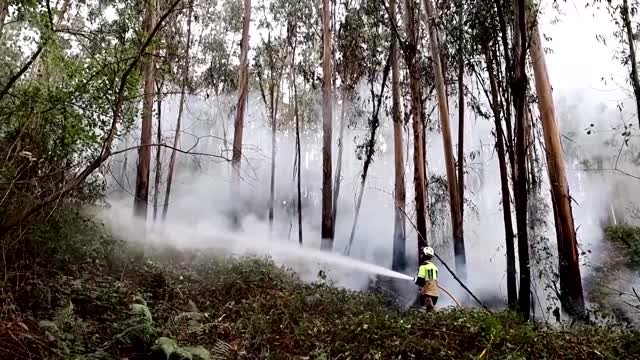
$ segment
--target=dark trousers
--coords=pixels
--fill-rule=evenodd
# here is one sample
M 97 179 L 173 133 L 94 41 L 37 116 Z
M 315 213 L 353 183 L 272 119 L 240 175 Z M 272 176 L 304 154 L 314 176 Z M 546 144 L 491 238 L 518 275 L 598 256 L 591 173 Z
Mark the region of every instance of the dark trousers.
M 437 296 L 433 296 L 425 294 L 421 294 L 420 297 L 420 301 L 422 306 L 425 306 L 427 312 L 433 311 L 437 302 L 438 298 Z

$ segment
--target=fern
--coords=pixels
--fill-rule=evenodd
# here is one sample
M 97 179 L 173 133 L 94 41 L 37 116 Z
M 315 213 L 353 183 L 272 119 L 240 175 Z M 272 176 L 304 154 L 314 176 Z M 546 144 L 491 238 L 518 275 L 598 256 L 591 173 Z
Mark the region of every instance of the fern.
M 200 321 L 208 318 L 208 314 L 204 313 L 196 312 L 183 312 L 172 318 L 167 322 L 167 327 L 168 331 L 172 334 L 179 329 L 182 325 L 186 325 L 193 328 L 200 326 Z
M 164 356 L 164 359 L 171 360 L 211 360 L 209 351 L 201 346 L 193 347 L 179 347 L 176 341 L 170 338 L 162 337 L 156 341 L 152 350 L 155 354 Z
M 194 347 L 187 347 L 181 348 L 190 354 L 192 355 L 192 359 L 195 360 L 209 360 L 211 359 L 209 351 L 207 350 L 201 346 L 198 346 Z
M 216 342 L 214 346 L 211 350 L 212 357 L 210 358 L 213 360 L 220 360 L 227 359 L 231 358 L 231 349 L 230 345 L 225 342 L 220 340 L 216 340 Z
M 124 322 L 122 331 L 114 337 L 114 340 L 119 343 L 125 345 L 130 345 L 139 341 L 146 344 L 151 343 L 156 334 L 156 330 L 153 323 L 153 319 L 150 311 L 144 299 L 136 296 L 133 300 L 138 302 L 130 305 L 130 311 L 131 317 Z

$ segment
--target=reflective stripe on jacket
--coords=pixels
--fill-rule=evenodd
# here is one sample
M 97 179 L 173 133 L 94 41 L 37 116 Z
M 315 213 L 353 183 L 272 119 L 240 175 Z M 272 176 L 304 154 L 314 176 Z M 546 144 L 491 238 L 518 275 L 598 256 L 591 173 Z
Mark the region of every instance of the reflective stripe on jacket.
M 419 267 L 416 282 L 419 286 L 422 285 L 422 293 L 427 295 L 434 296 L 439 296 L 438 281 L 438 269 L 436 265 L 430 262 L 426 262 Z

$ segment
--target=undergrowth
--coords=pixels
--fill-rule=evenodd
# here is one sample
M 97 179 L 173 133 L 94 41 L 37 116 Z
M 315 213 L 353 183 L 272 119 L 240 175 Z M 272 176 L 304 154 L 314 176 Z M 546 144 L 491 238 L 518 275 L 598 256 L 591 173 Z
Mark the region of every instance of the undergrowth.
M 400 311 L 386 299 L 379 296 L 333 288 L 323 283 L 305 284 L 294 273 L 277 266 L 268 259 L 245 258 L 239 259 L 222 258 L 209 254 L 180 251 L 168 248 L 152 249 L 110 238 L 101 226 L 72 211 L 61 211 L 49 220 L 56 225 L 44 224 L 23 235 L 25 240 L 37 242 L 40 252 L 31 262 L 17 255 L 7 264 L 1 289 L 3 307 L 0 316 L 0 359 L 350 359 L 490 359 L 603 359 L 640 358 L 640 334 L 621 329 L 584 326 L 564 330 L 536 327 L 510 312 L 491 314 L 478 310 L 443 310 L 430 314 L 417 311 Z M 36 248 L 35 243 L 25 244 L 24 249 Z

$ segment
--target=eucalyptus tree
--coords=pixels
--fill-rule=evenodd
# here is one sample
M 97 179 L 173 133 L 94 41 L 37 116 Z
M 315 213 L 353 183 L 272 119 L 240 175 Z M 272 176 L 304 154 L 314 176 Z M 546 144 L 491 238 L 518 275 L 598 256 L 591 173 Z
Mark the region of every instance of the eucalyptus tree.
M 466 14 L 469 33 L 466 49 L 468 53 L 464 56 L 468 58 L 466 62 L 470 74 L 474 74 L 477 78 L 477 82 L 485 96 L 492 113 L 487 118 L 493 118 L 495 142 L 495 151 L 497 155 L 500 183 L 501 202 L 503 215 L 505 240 L 506 261 L 507 297 L 509 307 L 516 309 L 517 303 L 517 272 L 515 252 L 515 235 L 513 225 L 511 192 L 509 180 L 508 153 L 505 138 L 504 124 L 511 121 L 503 99 L 508 96 L 508 89 L 501 87 L 499 79 L 507 75 L 500 66 L 499 56 L 504 55 L 505 49 L 501 47 L 500 28 L 496 13 L 496 9 L 493 2 L 475 2 L 475 6 Z M 482 111 L 475 106 L 471 109 L 481 117 L 485 117 Z M 486 74 L 482 71 L 483 66 L 486 70 Z M 506 53 L 511 49 L 507 48 Z M 488 89 L 486 84 L 488 80 Z
M 612 35 L 620 42 L 621 50 L 616 51 L 614 55 L 629 71 L 628 79 L 631 85 L 633 92 L 634 101 L 636 106 L 636 115 L 640 125 L 640 78 L 638 72 L 638 61 L 636 51 L 635 43 L 638 37 L 638 28 L 637 24 L 638 4 L 637 0 L 606 0 L 606 9 L 616 27 L 616 29 Z M 597 39 L 607 45 L 606 36 L 598 35 Z M 594 0 L 593 3 L 597 7 L 604 1 L 600 0 Z
M 396 271 L 401 271 L 406 267 L 405 254 L 406 233 L 404 216 L 406 199 L 404 162 L 403 146 L 401 97 L 400 72 L 398 61 L 399 56 L 398 49 L 398 39 L 396 35 L 391 35 L 390 43 L 390 56 L 392 79 L 392 115 L 394 139 L 394 221 L 393 248 L 392 269 Z M 396 9 L 397 11 L 397 5 L 395 0 L 389 0 L 389 15 L 391 26 L 397 22 Z
M 251 0 L 243 0 L 243 12 L 242 33 L 240 59 L 238 100 L 236 106 L 236 112 L 234 122 L 234 130 L 232 160 L 232 175 L 234 178 L 232 182 L 235 192 L 239 191 L 240 173 L 240 166 L 242 155 L 242 143 L 245 115 L 245 111 L 248 99 L 249 85 L 249 62 L 248 58 L 249 44 L 249 30 L 251 19 Z M 238 214 L 234 212 L 234 222 L 237 226 L 238 218 Z
M 575 226 L 572 211 L 571 199 L 565 166 L 563 151 L 560 141 L 560 132 L 558 126 L 554 102 L 547 68 L 535 9 L 530 9 L 532 14 L 531 55 L 538 105 L 544 138 L 550 187 L 555 217 L 557 237 L 560 281 L 560 299 L 563 307 L 570 315 L 579 316 L 583 315 L 585 305 L 581 278 Z
M 332 214 L 333 209 L 332 204 L 333 199 L 332 194 L 332 126 L 333 122 L 332 115 L 332 104 L 333 100 L 332 83 L 333 70 L 331 49 L 332 35 L 330 24 L 331 13 L 329 0 L 322 0 L 322 41 L 323 45 L 322 52 L 322 114 L 323 120 L 322 181 L 322 195 L 321 248 L 327 250 L 332 249 L 333 245 L 334 231 L 333 224 L 334 220 Z
M 287 50 L 286 34 L 283 30 L 287 28 L 286 19 L 275 17 L 273 8 L 277 6 L 283 6 L 282 2 L 270 2 L 268 7 L 264 4 L 260 4 L 258 13 L 263 15 L 258 20 L 258 28 L 267 32 L 267 39 L 262 39 L 255 56 L 255 70 L 262 99 L 268 113 L 269 120 L 271 124 L 271 161 L 270 194 L 268 206 L 268 213 L 269 227 L 273 227 L 274 216 L 276 160 L 276 136 L 278 124 L 278 112 L 281 101 L 281 85 L 285 68 L 288 63 L 287 59 L 289 55 Z M 282 19 L 284 23 L 280 23 L 278 19 Z
M 448 99 L 438 39 L 438 34 L 436 26 L 436 15 L 433 4 L 430 0 L 422 0 L 426 11 L 429 34 L 429 40 L 431 52 L 436 89 L 437 93 L 440 125 L 443 141 L 445 163 L 450 204 L 450 211 L 453 234 L 454 250 L 456 265 L 456 269 L 464 280 L 466 277 L 466 259 L 463 234 L 462 212 L 460 198 L 460 192 L 457 183 L 458 183 L 449 123 L 449 110 Z
M 404 58 L 408 68 L 411 99 L 411 113 L 413 128 L 413 142 L 414 152 L 413 156 L 414 174 L 414 189 L 416 212 L 416 219 L 418 242 L 418 256 L 420 257 L 422 253 L 421 249 L 428 245 L 427 237 L 426 216 L 426 209 L 425 156 L 424 129 L 423 118 L 424 110 L 422 96 L 422 84 L 421 80 L 422 74 L 421 64 L 418 57 L 418 47 L 419 41 L 417 36 L 419 25 L 416 7 L 412 0 L 404 0 L 404 23 L 406 38 L 402 48 Z
M 343 81 L 355 83 L 359 82 L 361 78 L 365 78 L 369 86 L 371 109 L 368 119 L 369 133 L 364 142 L 356 146 L 356 155 L 358 159 L 363 160 L 363 165 L 359 191 L 357 198 L 353 224 L 346 253 L 349 254 L 354 238 L 369 168 L 373 162 L 377 144 L 377 135 L 380 124 L 380 111 L 383 101 L 391 65 L 390 42 L 391 33 L 385 19 L 384 10 L 379 1 L 365 1 L 361 2 L 348 20 L 351 32 L 347 36 L 351 38 L 353 46 L 350 51 L 355 54 L 343 60 L 344 66 L 355 69 L 349 73 L 350 77 Z M 376 87 L 380 80 L 380 90 L 376 94 Z M 382 71 L 382 77 L 378 76 Z
M 134 196 L 134 214 L 141 218 L 146 219 L 148 206 L 149 182 L 151 155 L 152 118 L 155 93 L 154 89 L 155 85 L 154 74 L 155 71 L 153 47 L 145 57 L 142 64 L 144 80 L 142 118 L 140 144 L 138 151 L 138 157 L 136 177 L 136 184 Z M 157 3 L 155 0 L 145 0 L 145 5 L 143 25 L 143 34 L 147 35 L 150 34 L 155 23 L 155 14 Z
M 193 1 L 189 0 L 186 23 L 186 42 L 184 46 L 184 55 L 181 68 L 181 73 L 180 96 L 178 108 L 178 115 L 176 121 L 176 125 L 173 142 L 173 148 L 171 152 L 167 176 L 166 188 L 165 192 L 162 215 L 163 221 L 166 220 L 169 204 L 173 179 L 175 171 L 175 166 L 177 154 L 177 148 L 180 142 L 181 126 L 184 109 L 187 84 L 189 79 L 190 65 L 190 58 L 192 37 L 193 5 Z
M 525 131 L 527 124 L 526 104 L 527 84 L 526 66 L 527 50 L 527 8 L 524 0 L 517 0 L 515 5 L 513 41 L 514 45 L 514 75 L 512 87 L 516 117 L 516 137 L 515 150 L 516 163 L 515 186 L 515 199 L 516 209 L 520 282 L 518 301 L 518 309 L 525 319 L 529 319 L 530 313 L 530 298 L 531 284 L 529 260 L 529 249 L 527 215 L 527 204 L 528 200 L 527 185 L 526 146 Z

